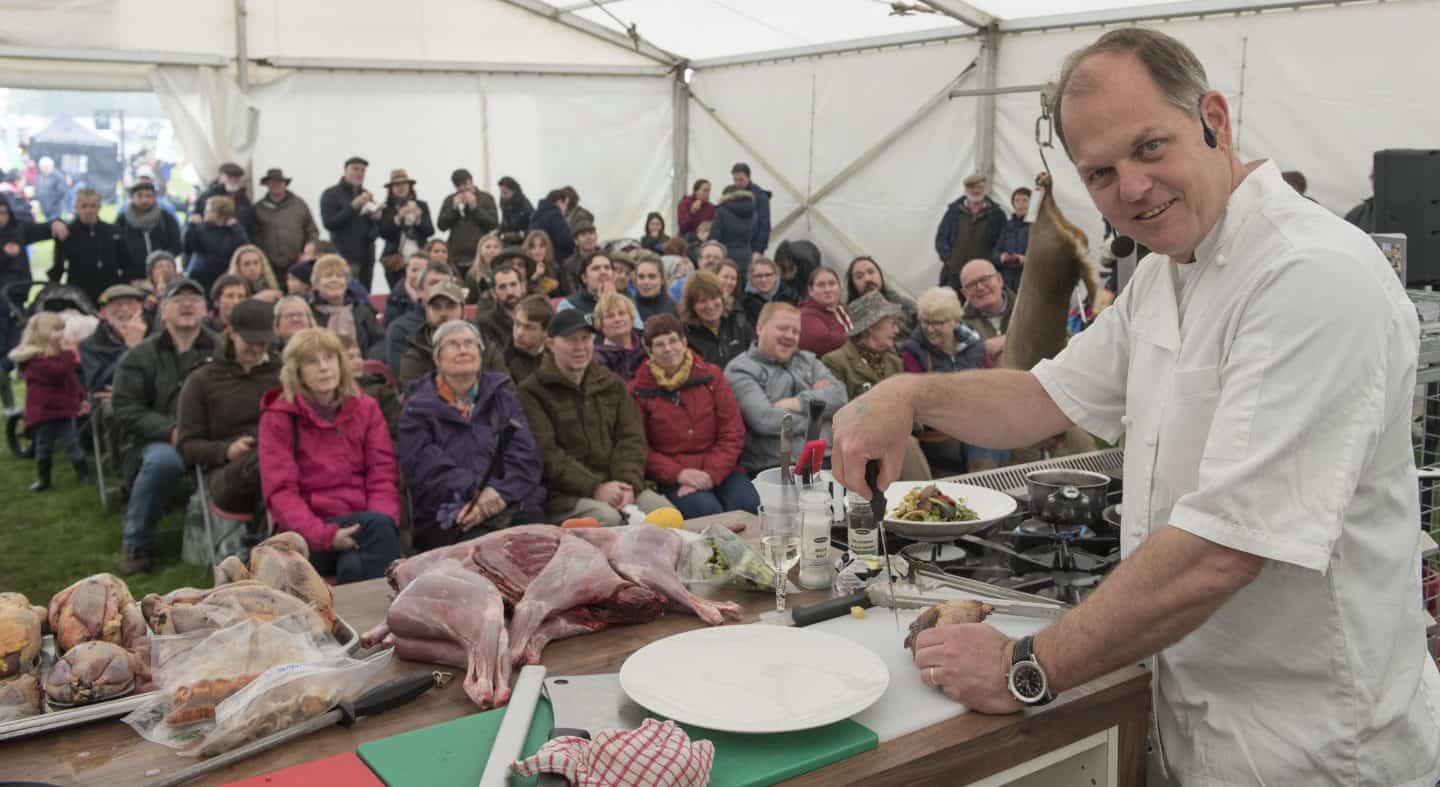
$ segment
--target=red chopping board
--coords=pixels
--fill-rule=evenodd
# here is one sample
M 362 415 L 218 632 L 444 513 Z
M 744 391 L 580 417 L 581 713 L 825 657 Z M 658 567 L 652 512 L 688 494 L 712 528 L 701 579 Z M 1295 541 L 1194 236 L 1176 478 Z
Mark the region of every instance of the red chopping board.
M 373 773 L 357 755 L 348 753 L 333 756 L 230 783 L 225 787 L 383 787 L 384 783 Z
M 500 708 L 359 745 L 358 755 L 388 787 L 473 787 L 478 784 L 505 710 Z M 767 735 L 740 735 L 681 725 L 692 740 L 712 740 L 716 752 L 710 780 L 711 787 L 757 787 L 782 781 L 877 747 L 878 740 L 874 732 L 848 719 L 813 730 Z M 547 738 L 553 719 L 549 703 L 543 699 L 538 703 L 524 750 L 525 757 L 534 753 Z M 528 787 L 537 781 L 532 778 L 510 782 L 518 787 Z

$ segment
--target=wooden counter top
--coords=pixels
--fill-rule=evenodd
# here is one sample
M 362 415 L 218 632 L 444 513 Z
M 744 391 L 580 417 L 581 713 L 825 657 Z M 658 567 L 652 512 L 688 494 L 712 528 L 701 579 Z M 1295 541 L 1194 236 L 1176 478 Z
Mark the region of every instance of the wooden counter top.
M 789 784 L 818 787 L 863 782 L 868 785 L 958 784 L 988 776 L 1116 725 L 1121 733 L 1119 785 L 1144 785 L 1145 736 L 1150 703 L 1148 671 L 1132 666 L 1063 694 L 1048 706 L 1012 716 L 991 716 L 969 713 L 888 742 L 874 750 L 792 780 Z M 145 741 L 116 719 L 0 744 L 0 779 L 23 779 L 66 785 L 141 785 L 193 763 L 165 747 Z M 441 667 L 458 675 L 446 688 L 433 690 L 405 707 L 360 722 L 350 729 L 334 727 L 222 770 L 193 784 L 216 785 L 335 754 L 353 752 L 360 743 L 457 718 L 478 711 L 460 688 L 463 670 Z M 544 651 L 543 662 L 552 675 L 616 672 L 629 654 L 652 641 L 704 625 L 694 616 L 672 613 L 651 624 L 611 629 L 554 643 Z M 382 579 L 335 588 L 335 611 L 360 632 L 383 619 L 392 592 Z M 711 597 L 738 600 L 745 608 L 745 622 L 753 622 L 775 603 L 771 594 L 721 592 Z M 395 659 L 381 678 L 428 667 Z M 788 595 L 799 606 L 821 599 L 820 592 Z M 737 515 L 723 515 L 717 519 L 733 520 Z

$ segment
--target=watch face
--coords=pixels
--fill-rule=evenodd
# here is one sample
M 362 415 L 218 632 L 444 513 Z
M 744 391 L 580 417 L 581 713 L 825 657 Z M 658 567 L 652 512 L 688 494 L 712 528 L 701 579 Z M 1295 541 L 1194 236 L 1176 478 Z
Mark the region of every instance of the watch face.
M 1023 701 L 1033 702 L 1043 698 L 1046 690 L 1046 680 L 1040 669 L 1031 662 L 1023 662 L 1015 666 L 1011 681 L 1013 689 L 1016 695 Z

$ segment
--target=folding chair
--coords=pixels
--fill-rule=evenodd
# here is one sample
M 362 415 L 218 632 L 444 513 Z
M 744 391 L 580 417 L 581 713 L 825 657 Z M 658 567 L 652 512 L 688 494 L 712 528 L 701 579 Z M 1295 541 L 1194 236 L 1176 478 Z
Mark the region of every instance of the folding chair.
M 226 511 L 217 507 L 209 497 L 206 474 L 204 468 L 197 466 L 195 470 L 197 487 L 196 494 L 199 498 L 203 527 L 205 558 L 209 565 L 214 565 L 231 555 L 241 556 L 247 549 L 246 536 L 251 529 L 255 519 L 253 514 Z
M 107 483 L 106 471 L 108 466 L 114 472 L 118 465 L 110 463 L 115 459 L 115 448 L 107 413 L 108 400 L 102 400 L 92 395 L 88 398 L 90 403 L 89 426 L 97 486 L 102 507 L 107 507 L 111 490 Z M 117 471 L 111 475 L 119 475 Z

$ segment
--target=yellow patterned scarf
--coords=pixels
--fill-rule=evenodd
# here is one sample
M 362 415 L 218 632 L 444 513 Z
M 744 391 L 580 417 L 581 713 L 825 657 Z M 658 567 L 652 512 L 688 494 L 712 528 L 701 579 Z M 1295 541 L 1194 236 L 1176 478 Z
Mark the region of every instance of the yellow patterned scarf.
M 672 375 L 667 375 L 652 357 L 648 359 L 647 363 L 659 386 L 662 390 L 673 391 L 682 386 L 688 379 L 692 371 L 694 358 L 693 354 L 687 351 L 680 367 Z

